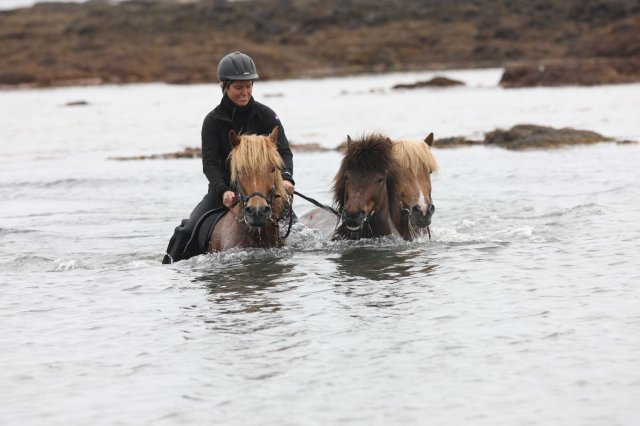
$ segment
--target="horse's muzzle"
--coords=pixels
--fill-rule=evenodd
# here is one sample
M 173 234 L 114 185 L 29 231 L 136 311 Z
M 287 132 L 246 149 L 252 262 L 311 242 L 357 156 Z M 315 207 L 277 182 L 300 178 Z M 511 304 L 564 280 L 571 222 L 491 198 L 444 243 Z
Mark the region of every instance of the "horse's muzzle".
M 270 206 L 266 205 L 264 206 L 253 207 L 247 206 L 244 209 L 244 214 L 245 220 L 247 224 L 253 227 L 260 227 L 264 226 L 271 217 L 272 210 Z
M 363 226 L 365 221 L 366 215 L 365 211 L 349 212 L 345 210 L 342 215 L 343 222 L 346 227 L 349 231 L 356 231 L 361 230 Z
M 428 204 L 426 209 L 424 209 L 418 205 L 414 205 L 412 208 L 411 213 L 415 223 L 417 227 L 423 228 L 429 226 L 431 222 L 431 219 L 435 211 L 435 206 L 432 204 Z

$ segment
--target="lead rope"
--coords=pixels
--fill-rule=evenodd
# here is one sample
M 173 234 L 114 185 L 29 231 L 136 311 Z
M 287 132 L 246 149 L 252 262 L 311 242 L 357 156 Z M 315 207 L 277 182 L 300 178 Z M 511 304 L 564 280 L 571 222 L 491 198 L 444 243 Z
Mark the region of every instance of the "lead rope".
M 294 190 L 294 194 L 295 194 L 306 200 L 319 207 L 326 211 L 327 211 L 339 217 L 341 216 L 340 213 L 330 206 L 321 203 L 312 198 L 309 197 Z

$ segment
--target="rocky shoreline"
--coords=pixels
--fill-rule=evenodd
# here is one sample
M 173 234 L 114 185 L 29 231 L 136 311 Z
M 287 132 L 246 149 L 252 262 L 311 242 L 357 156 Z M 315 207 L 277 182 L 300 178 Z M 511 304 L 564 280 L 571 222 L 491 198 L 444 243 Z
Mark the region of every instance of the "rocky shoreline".
M 224 0 L 163 1 L 133 0 L 113 4 L 107 0 L 91 0 L 85 3 L 40 3 L 33 7 L 0 12 L 0 87 L 8 88 L 158 82 L 185 84 L 216 81 L 217 60 L 230 51 L 241 50 L 251 55 L 259 66 L 261 79 L 283 79 L 340 76 L 367 73 L 465 68 L 504 67 L 503 87 L 520 87 L 543 85 L 628 83 L 640 81 L 640 3 L 633 0 L 598 1 L 584 0 L 515 2 L 508 0 L 489 0 L 481 2 L 455 2 L 428 0 L 423 2 L 350 0 L 253 0 L 228 2 Z
M 519 124 L 507 130 L 499 129 L 485 133 L 484 140 L 473 140 L 461 136 L 436 139 L 433 146 L 438 149 L 455 148 L 469 146 L 493 146 L 513 150 L 548 149 L 605 142 L 614 142 L 622 144 L 633 143 L 639 143 L 635 141 L 622 141 L 607 137 L 592 131 L 567 128 L 556 129 L 551 127 L 528 124 Z M 143 160 L 201 158 L 201 148 L 188 147 L 180 151 L 160 154 L 117 157 L 111 157 L 110 160 L 124 161 Z M 291 143 L 291 149 L 295 152 L 314 153 L 332 151 L 342 151 L 346 149 L 343 143 L 332 149 L 324 147 L 316 143 L 303 143 L 299 144 Z

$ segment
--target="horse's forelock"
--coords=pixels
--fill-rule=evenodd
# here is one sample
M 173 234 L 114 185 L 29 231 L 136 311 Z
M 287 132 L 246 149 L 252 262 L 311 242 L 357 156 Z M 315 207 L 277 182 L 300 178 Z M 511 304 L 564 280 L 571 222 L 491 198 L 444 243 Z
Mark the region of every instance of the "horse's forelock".
M 392 143 L 388 137 L 380 134 L 370 134 L 362 137 L 362 138 L 351 141 L 343 158 L 339 169 L 334 179 L 333 184 L 334 202 L 341 210 L 344 206 L 345 184 L 345 178 L 347 170 L 366 171 L 385 171 L 392 182 L 392 187 L 398 172 L 398 164 L 395 160 L 392 154 Z
M 231 165 L 231 182 L 238 182 L 238 173 L 248 174 L 258 172 L 268 167 L 276 167 L 281 169 L 284 163 L 278 152 L 275 144 L 267 136 L 261 135 L 248 134 L 240 136 L 241 142 L 231 152 L 229 156 Z M 279 196 L 274 199 L 273 209 L 275 214 L 278 215 L 282 212 L 287 195 L 280 172 L 275 175 L 275 193 Z
M 434 173 L 438 171 L 439 167 L 431 149 L 424 141 L 404 140 L 398 140 L 393 145 L 393 152 L 402 168 L 415 176 L 420 176 L 426 174 Z
M 379 134 L 370 134 L 354 141 L 350 144 L 345 154 L 343 161 L 345 165 L 346 169 L 367 171 L 368 170 L 378 170 L 388 168 L 390 163 L 393 161 L 391 151 L 392 142 L 386 136 Z

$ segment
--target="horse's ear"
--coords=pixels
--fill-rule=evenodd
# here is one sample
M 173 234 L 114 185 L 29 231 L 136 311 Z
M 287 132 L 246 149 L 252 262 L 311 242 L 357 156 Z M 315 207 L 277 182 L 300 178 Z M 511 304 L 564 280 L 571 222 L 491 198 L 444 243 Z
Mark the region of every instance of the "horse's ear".
M 431 147 L 432 146 L 434 141 L 434 137 L 433 133 L 430 133 L 425 139 L 424 141 Z
M 234 130 L 230 130 L 229 133 L 229 139 L 233 148 L 237 147 L 240 143 L 240 139 L 237 134 Z
M 277 143 L 278 135 L 278 126 L 275 126 L 269 136 L 269 138 L 273 143 Z
M 347 137 L 347 149 L 349 149 L 350 145 L 353 143 L 351 138 L 348 134 Z

